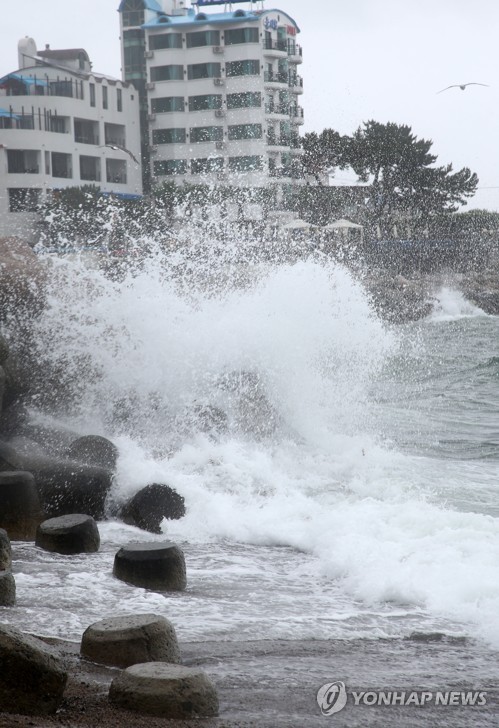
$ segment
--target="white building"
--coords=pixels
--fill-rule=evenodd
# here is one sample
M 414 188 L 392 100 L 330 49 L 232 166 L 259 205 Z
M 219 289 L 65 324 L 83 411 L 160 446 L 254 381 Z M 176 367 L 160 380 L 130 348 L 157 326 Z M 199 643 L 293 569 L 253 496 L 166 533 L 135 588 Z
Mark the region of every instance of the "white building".
M 299 129 L 303 121 L 303 111 L 299 102 L 304 87 L 298 69 L 302 59 L 302 51 L 296 40 L 299 29 L 294 19 L 281 10 L 253 9 L 255 3 L 248 9 L 215 0 L 201 0 L 192 8 L 185 8 L 181 0 L 122 0 L 120 7 L 123 68 L 124 78 L 135 83 L 140 91 L 142 104 L 142 136 L 145 173 L 150 176 L 153 185 L 172 179 L 194 183 L 211 181 L 238 186 L 261 186 L 269 183 L 294 184 L 302 182 Z M 207 12 L 208 6 L 225 4 L 224 12 Z
M 47 194 L 62 188 L 95 184 L 104 192 L 124 196 L 140 196 L 142 192 L 140 149 L 139 101 L 137 90 L 130 84 L 93 72 L 87 53 L 82 49 L 52 50 L 37 51 L 34 40 L 26 37 L 19 42 L 19 69 L 0 78 L 0 236 L 27 235 L 36 221 L 36 210 Z

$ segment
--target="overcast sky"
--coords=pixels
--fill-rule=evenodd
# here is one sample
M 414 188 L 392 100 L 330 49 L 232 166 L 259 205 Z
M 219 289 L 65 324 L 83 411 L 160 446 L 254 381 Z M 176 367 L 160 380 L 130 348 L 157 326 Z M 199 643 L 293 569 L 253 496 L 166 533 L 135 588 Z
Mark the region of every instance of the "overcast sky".
M 265 0 L 265 9 L 280 8 L 293 17 L 301 29 L 299 40 L 303 48 L 304 61 L 300 69 L 306 90 L 301 100 L 305 110 L 304 131 L 321 131 L 325 126 L 350 135 L 363 121 L 393 122 L 410 125 L 418 137 L 432 140 L 439 164 L 452 163 L 455 171 L 466 165 L 480 177 L 479 192 L 467 206 L 499 210 L 499 0 L 339 0 Z M 33 36 L 40 50 L 49 42 L 52 48 L 83 47 L 88 51 L 96 71 L 121 77 L 120 62 L 118 0 L 25 0 L 18 6 L 5 0 L 0 27 L 0 74 L 6 73 L 17 68 L 17 40 L 26 35 Z M 437 94 L 446 85 L 480 81 L 490 87 L 472 86 L 464 91 L 453 89 Z

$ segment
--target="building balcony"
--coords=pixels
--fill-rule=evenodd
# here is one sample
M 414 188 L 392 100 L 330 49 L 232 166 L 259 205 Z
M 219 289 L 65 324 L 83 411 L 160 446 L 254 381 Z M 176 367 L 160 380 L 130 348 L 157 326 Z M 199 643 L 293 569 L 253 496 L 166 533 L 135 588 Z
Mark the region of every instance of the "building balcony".
M 284 57 L 288 54 L 287 43 L 288 42 L 279 40 L 271 39 L 267 39 L 263 41 L 264 56 Z
M 296 94 L 303 94 L 303 78 L 298 75 L 290 75 L 289 77 L 288 84 L 289 88 Z
M 268 147 L 272 147 L 274 149 L 271 151 L 277 150 L 288 149 L 290 145 L 290 141 L 288 137 L 283 136 L 279 137 L 274 135 L 267 135 L 266 141 Z
M 266 115 L 279 115 L 288 117 L 290 113 L 290 108 L 289 104 L 265 104 L 265 111 Z
M 288 86 L 289 82 L 288 74 L 284 72 L 278 72 L 266 71 L 264 74 L 264 81 L 265 85 L 272 87 L 277 87 Z
M 288 60 L 290 63 L 294 63 L 298 64 L 303 62 L 302 49 L 300 45 L 293 43 L 288 46 Z
M 291 106 L 290 110 L 290 114 L 293 120 L 293 123 L 298 124 L 303 124 L 304 122 L 304 112 L 302 107 L 298 106 Z

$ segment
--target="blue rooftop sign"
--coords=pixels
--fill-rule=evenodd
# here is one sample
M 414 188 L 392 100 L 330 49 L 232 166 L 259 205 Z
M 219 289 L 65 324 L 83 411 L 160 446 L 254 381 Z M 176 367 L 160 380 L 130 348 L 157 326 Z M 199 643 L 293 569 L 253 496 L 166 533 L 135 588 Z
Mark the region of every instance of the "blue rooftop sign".
M 225 5 L 229 2 L 233 3 L 248 2 L 252 2 L 252 0 L 197 0 L 196 4 L 199 6 L 221 5 Z

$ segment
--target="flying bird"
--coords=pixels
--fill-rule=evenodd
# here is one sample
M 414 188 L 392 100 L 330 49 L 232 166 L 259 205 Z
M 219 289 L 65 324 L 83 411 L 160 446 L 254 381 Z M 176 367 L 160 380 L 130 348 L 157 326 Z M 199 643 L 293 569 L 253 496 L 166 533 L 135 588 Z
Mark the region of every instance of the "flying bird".
M 110 144 L 101 145 L 101 147 L 106 147 L 110 148 L 114 150 L 118 150 L 124 152 L 129 155 L 132 160 L 137 164 L 139 164 L 138 160 L 131 151 L 124 147 L 115 143 L 108 143 Z
M 486 84 L 475 82 L 468 82 L 470 83 L 461 84 L 451 85 L 437 92 L 438 93 L 442 93 L 442 92 L 452 88 L 458 88 L 464 91 L 465 90 L 467 86 L 474 85 L 487 86 L 488 88 L 488 84 Z

